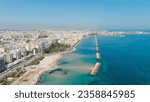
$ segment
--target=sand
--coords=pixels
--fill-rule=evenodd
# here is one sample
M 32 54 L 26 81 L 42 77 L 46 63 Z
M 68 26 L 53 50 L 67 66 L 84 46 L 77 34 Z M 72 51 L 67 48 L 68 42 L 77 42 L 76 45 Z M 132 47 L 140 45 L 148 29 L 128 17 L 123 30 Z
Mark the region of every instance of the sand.
M 45 71 L 55 70 L 53 69 L 57 68 L 57 64 L 56 64 L 57 62 L 61 57 L 62 56 L 61 53 L 57 53 L 57 54 L 50 55 L 46 55 L 44 59 L 41 61 L 39 65 L 33 67 L 35 67 L 33 70 L 32 68 L 27 70 L 27 72 L 17 80 L 12 84 L 14 85 L 33 85 L 37 83 L 38 79 L 42 73 L 47 72 Z

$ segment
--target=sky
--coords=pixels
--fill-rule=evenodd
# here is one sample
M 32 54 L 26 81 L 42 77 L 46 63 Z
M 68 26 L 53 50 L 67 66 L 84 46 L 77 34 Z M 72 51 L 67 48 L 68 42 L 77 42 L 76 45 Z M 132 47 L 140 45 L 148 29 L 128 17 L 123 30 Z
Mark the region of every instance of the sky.
M 150 0 L 0 0 L 0 28 L 70 28 L 101 29 L 149 29 L 150 27 Z

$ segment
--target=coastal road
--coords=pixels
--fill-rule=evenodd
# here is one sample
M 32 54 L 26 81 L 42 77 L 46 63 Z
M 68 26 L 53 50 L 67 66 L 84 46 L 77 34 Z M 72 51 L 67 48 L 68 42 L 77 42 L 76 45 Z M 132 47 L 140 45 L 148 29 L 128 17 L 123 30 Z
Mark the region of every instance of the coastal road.
M 1 79 L 5 76 L 12 72 L 13 71 L 14 71 L 19 68 L 23 68 L 25 64 L 26 65 L 30 63 L 35 59 L 39 58 L 41 55 L 42 54 L 37 54 L 39 55 L 34 56 L 29 59 L 15 65 L 10 69 L 5 70 L 4 72 L 0 73 L 0 79 Z

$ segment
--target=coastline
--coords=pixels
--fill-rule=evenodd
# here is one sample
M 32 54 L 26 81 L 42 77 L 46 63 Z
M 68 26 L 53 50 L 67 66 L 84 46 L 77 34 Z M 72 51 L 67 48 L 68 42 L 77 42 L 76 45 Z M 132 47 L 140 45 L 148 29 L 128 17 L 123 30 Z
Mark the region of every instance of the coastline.
M 70 49 L 65 51 L 61 52 L 55 54 L 59 54 L 61 57 L 57 59 L 57 61 L 55 63 L 55 67 L 52 68 L 54 69 L 50 69 L 46 71 L 45 71 L 39 75 L 38 79 L 37 80 L 35 84 L 34 82 L 34 85 L 38 85 L 38 81 L 40 80 L 40 76 L 44 73 L 48 71 L 52 71 L 56 69 L 58 69 L 57 62 L 61 59 L 64 54 L 70 53 L 75 51 L 76 49 L 76 48 L 84 38 L 83 36 L 82 39 L 81 39 L 77 42 L 70 47 L 72 48 L 68 48 Z
M 84 37 L 81 38 L 81 39 L 71 46 L 71 48 L 69 48 L 69 49 L 65 51 L 52 54 L 49 54 L 44 56 L 45 58 L 41 61 L 39 65 L 33 66 L 36 67 L 32 69 L 28 69 L 27 72 L 13 83 L 11 84 L 14 85 L 37 85 L 37 84 L 40 79 L 39 79 L 42 74 L 48 71 L 50 71 L 54 70 L 58 68 L 57 63 L 62 57 L 64 54 L 69 53 L 70 53 L 76 50 L 76 48 L 80 43 Z

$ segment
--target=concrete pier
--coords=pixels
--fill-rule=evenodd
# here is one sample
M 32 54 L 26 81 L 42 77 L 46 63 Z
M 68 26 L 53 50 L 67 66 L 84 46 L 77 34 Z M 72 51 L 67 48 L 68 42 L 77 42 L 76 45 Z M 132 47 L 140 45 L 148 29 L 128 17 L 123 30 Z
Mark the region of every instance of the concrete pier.
M 101 65 L 101 63 L 99 62 L 97 62 L 91 72 L 91 75 L 95 76 L 99 70 L 99 69 Z

